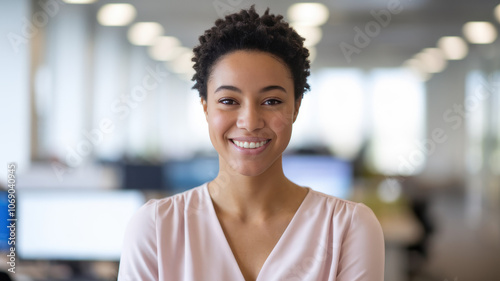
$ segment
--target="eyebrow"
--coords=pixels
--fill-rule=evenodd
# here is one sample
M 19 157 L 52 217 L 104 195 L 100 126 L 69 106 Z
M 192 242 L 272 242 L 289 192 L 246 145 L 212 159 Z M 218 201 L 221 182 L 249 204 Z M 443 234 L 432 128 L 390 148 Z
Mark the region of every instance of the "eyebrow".
M 223 86 L 219 86 L 214 92 L 215 93 L 222 90 L 228 90 L 240 93 L 242 93 L 242 90 L 234 86 L 228 85 L 221 85 Z M 261 93 L 262 93 L 273 90 L 279 90 L 285 92 L 283 93 L 287 93 L 287 91 L 282 87 L 278 85 L 271 85 L 263 88 L 258 92 Z

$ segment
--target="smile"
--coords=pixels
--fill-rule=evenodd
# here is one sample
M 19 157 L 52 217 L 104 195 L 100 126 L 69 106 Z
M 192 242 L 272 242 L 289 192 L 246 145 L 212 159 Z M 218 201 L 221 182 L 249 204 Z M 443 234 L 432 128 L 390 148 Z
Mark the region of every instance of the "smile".
M 243 148 L 249 149 L 253 149 L 258 148 L 264 145 L 270 141 L 268 140 L 267 140 L 259 142 L 254 142 L 240 141 L 232 140 L 233 143 L 237 146 Z

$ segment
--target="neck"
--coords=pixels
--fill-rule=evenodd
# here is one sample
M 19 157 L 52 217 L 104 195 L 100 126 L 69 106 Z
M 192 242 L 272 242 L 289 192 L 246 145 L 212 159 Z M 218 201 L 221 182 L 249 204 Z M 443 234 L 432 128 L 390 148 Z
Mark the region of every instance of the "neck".
M 282 169 L 282 158 L 280 157 L 263 173 L 257 176 L 246 176 L 238 173 L 220 159 L 220 168 L 218 176 L 208 185 L 209 192 L 216 207 L 221 215 L 245 222 L 262 222 L 272 217 L 279 212 L 286 211 L 287 206 L 290 206 L 291 200 L 296 200 L 305 190 L 288 180 L 285 176 Z

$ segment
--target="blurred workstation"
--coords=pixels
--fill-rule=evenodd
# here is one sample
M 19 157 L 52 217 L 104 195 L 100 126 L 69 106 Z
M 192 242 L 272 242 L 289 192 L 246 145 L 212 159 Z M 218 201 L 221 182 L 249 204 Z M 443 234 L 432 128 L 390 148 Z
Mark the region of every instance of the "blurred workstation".
M 0 159 L 3 167 L 0 171 L 0 279 L 22 281 L 61 280 L 116 280 L 123 233 L 130 216 L 148 199 L 165 197 L 197 186 L 214 178 L 218 171 L 218 160 L 209 138 L 205 119 L 197 92 L 193 91 L 191 55 L 199 36 L 219 17 L 254 4 L 260 14 L 269 6 L 272 13 L 282 14 L 305 39 L 311 54 L 311 91 L 305 94 L 290 144 L 283 157 L 284 173 L 294 181 L 325 193 L 363 203 L 372 208 L 382 225 L 386 242 L 386 281 L 500 280 L 500 38 L 500 3 L 494 0 L 465 1 L 395 0 L 336 0 L 309 2 L 270 0 L 159 1 L 155 0 L 0 0 Z M 9 174 L 15 174 L 16 218 L 14 259 L 11 251 L 12 233 L 9 218 Z

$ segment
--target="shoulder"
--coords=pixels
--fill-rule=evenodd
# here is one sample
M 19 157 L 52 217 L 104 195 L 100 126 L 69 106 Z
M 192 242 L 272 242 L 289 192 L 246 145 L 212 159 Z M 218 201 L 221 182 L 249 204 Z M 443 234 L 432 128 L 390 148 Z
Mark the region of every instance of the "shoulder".
M 154 229 L 158 228 L 161 224 L 179 221 L 185 215 L 186 211 L 192 210 L 191 211 L 200 209 L 203 194 L 202 185 L 183 192 L 159 199 L 151 199 L 139 208 L 129 221 L 128 232 L 129 238 L 146 234 L 151 235 L 155 233 Z
M 312 189 L 309 190 L 310 194 L 309 198 L 312 204 L 311 205 L 329 212 L 331 212 L 336 216 L 340 215 L 349 217 L 353 214 L 359 203 L 344 199 L 334 196 Z
M 152 199 L 148 201 L 137 210 L 130 220 L 128 228 L 131 230 L 138 229 L 142 229 L 154 227 L 154 223 L 156 219 L 157 200 Z
M 348 200 L 339 198 L 319 192 L 313 190 L 314 194 L 317 198 L 318 202 L 324 201 L 324 203 L 330 211 L 333 226 L 337 228 L 342 233 L 338 238 L 342 240 L 344 243 L 356 245 L 361 245 L 365 244 L 374 249 L 374 252 L 383 252 L 384 242 L 382 227 L 374 213 L 369 207 L 362 203 L 355 202 Z
M 175 194 L 159 199 L 151 199 L 141 207 L 137 213 L 138 216 L 142 216 L 144 218 L 153 218 L 156 220 L 160 220 L 170 216 L 181 216 L 188 212 L 197 211 L 204 208 L 206 204 L 203 199 L 205 195 L 204 192 L 205 183 L 203 185 Z
M 356 203 L 356 207 L 352 215 L 351 222 L 351 227 L 358 227 L 361 225 L 365 227 L 366 228 L 370 228 L 374 230 L 378 230 L 382 231 L 381 226 L 379 222 L 374 213 L 369 207 L 362 203 Z
M 311 189 L 310 192 L 312 192 L 311 196 L 312 206 L 325 211 L 330 214 L 335 224 L 342 224 L 345 228 L 350 230 L 364 227 L 382 231 L 379 222 L 372 210 L 364 204 L 340 198 L 317 191 Z
M 333 230 L 333 246 L 338 252 L 338 267 L 337 280 L 341 281 L 354 280 L 383 280 L 384 272 L 385 249 L 383 233 L 381 226 L 373 211 L 369 207 L 364 204 L 342 199 L 316 191 L 312 193 L 314 201 L 312 205 L 316 204 L 323 205 L 322 209 L 328 210 L 328 215 L 332 217 L 329 221 Z

